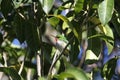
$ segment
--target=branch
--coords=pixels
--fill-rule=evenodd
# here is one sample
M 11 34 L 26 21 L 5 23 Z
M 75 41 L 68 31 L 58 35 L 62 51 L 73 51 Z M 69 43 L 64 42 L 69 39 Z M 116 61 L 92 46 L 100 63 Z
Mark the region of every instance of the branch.
M 21 66 L 18 73 L 20 75 L 24 67 L 25 60 L 27 55 L 27 53 L 26 53 L 23 61 L 22 62 Z
M 37 73 L 38 77 L 41 77 L 42 73 L 41 72 L 42 67 L 41 64 L 41 58 L 39 54 L 39 53 L 36 54 L 37 64 Z
M 4 67 L 8 67 L 7 62 L 7 56 L 6 51 L 5 53 L 4 51 L 2 56 L 4 60 Z M 9 74 L 8 76 L 9 80 L 12 80 L 11 76 Z
M 87 38 L 86 38 L 82 40 L 81 46 L 83 50 L 81 51 L 83 51 L 81 60 L 80 61 L 78 65 L 80 67 L 82 67 L 85 60 L 86 55 L 86 51 L 88 47 L 88 42 Z
M 39 28 L 38 27 L 39 32 L 38 30 L 39 34 L 38 32 L 39 36 L 40 42 L 40 53 L 37 53 L 37 60 L 38 58 L 37 63 L 38 65 L 37 66 L 38 70 L 37 68 L 38 76 L 40 76 L 41 74 L 41 77 L 44 73 L 43 69 L 44 71 L 44 61 L 43 63 L 44 59 L 43 56 L 44 58 L 43 53 L 43 47 L 42 36 L 42 32 L 41 34 L 42 30 Z M 43 25 L 44 24 L 39 25 L 42 27 Z M 42 23 L 44 23 L 43 21 Z
M 74 36 L 69 40 L 69 41 L 65 47 L 61 52 L 59 56 L 58 54 L 58 58 L 57 56 L 55 61 L 54 59 L 51 65 L 48 73 L 48 77 L 51 77 L 51 75 L 53 68 L 57 62 L 61 57 L 65 51 L 72 40 L 73 40 Z M 48 78 L 48 80 L 49 80 L 49 79 Z

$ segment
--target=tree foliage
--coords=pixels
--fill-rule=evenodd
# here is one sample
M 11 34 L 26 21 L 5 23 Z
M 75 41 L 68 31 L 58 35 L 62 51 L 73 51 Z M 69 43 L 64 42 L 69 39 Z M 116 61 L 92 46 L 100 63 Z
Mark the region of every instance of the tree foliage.
M 119 74 L 120 76 L 119 67 L 120 69 L 119 62 L 120 31 L 120 11 L 119 6 L 120 8 L 119 0 L 1 0 L 0 3 L 0 61 L 0 72 L 2 72 L 0 78 L 2 80 L 4 79 L 9 80 L 31 80 L 35 79 L 40 80 L 65 80 L 63 79 L 70 80 L 90 80 L 88 79 L 96 80 L 100 79 L 101 80 L 119 80 Z

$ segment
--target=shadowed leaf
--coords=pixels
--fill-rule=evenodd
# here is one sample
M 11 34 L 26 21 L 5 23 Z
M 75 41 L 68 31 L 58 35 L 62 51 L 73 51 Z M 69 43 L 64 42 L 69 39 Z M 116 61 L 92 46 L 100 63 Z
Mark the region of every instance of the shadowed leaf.
M 17 71 L 13 68 L 11 67 L 12 68 L 8 67 L 0 67 L 0 71 L 6 73 L 4 74 L 10 75 L 13 80 L 21 80 L 21 78 Z

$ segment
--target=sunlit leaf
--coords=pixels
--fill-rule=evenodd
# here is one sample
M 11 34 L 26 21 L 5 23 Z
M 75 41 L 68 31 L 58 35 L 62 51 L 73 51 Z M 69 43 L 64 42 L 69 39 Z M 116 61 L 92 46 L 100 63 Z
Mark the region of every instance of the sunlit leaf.
M 67 43 L 69 41 L 66 39 L 67 38 L 62 35 L 57 35 L 56 37 L 60 40 L 61 40 Z
M 114 0 L 106 0 L 102 1 L 99 5 L 98 10 L 99 18 L 101 22 L 103 25 L 107 24 L 110 20 L 111 19 L 114 7 Z
M 106 40 L 112 40 L 113 42 L 113 38 L 109 36 L 102 34 L 95 34 L 97 35 L 93 35 L 87 38 L 89 39 L 98 37 L 96 38 L 100 38 Z
M 86 60 L 89 59 L 90 60 L 94 59 L 98 60 L 98 58 L 91 50 L 87 50 L 86 53 Z
M 23 0 L 18 0 L 20 1 L 14 0 L 13 1 L 15 9 L 16 8 L 20 7 L 22 3 Z
M 65 72 L 61 73 L 58 77 L 58 79 L 64 80 L 64 78 L 73 78 L 74 76 L 69 73 Z
M 38 80 L 45 80 L 47 79 L 43 77 L 39 77 Z
M 105 35 L 111 37 L 113 40 L 114 38 L 113 32 L 109 25 L 105 25 L 106 33 Z
M 75 7 L 75 12 L 78 13 L 83 9 L 83 6 L 84 0 L 76 0 L 75 4 L 76 2 Z
M 56 15 L 54 16 L 60 19 L 66 23 L 70 28 L 73 32 L 76 37 L 78 38 L 78 34 L 73 25 L 68 19 L 67 17 L 60 15 Z
M 62 29 L 66 31 L 66 34 L 68 34 L 72 31 L 69 27 L 69 25 L 65 22 L 63 22 L 62 27 Z M 74 17 L 69 17 L 68 19 L 70 22 L 73 18 Z M 73 24 L 73 23 L 72 22 L 72 24 Z M 75 25 L 75 24 L 74 23 L 74 25 Z
M 55 27 L 56 27 L 59 22 L 59 19 L 55 17 L 53 17 L 48 20 L 51 25 Z
M 70 67 L 64 72 L 60 73 L 59 77 L 58 75 L 57 78 L 63 80 L 61 79 L 68 78 L 73 78 L 77 80 L 89 80 L 87 76 L 83 70 L 81 69 L 79 69 L 74 67 Z
M 39 0 L 41 3 L 43 9 L 46 14 L 48 14 L 50 11 L 53 5 L 55 0 Z
M 98 26 L 101 31 L 105 34 L 107 33 L 107 31 L 105 27 L 101 25 Z
M 100 18 L 94 17 L 93 16 L 90 20 L 94 25 L 99 26 L 95 28 L 97 29 L 98 28 L 101 30 L 99 31 L 105 34 L 106 34 L 106 29 L 105 28 L 101 23 L 99 19 Z
M 113 49 L 114 46 L 109 42 L 106 42 L 108 49 L 108 54 L 110 54 Z M 106 41 L 107 41 L 107 40 L 106 39 Z
M 114 59 L 109 60 L 104 66 L 102 70 L 102 75 L 105 77 L 109 80 L 111 80 L 111 78 L 115 71 L 116 63 L 117 59 L 116 58 L 112 58 Z M 111 66 L 112 65 L 114 66 Z

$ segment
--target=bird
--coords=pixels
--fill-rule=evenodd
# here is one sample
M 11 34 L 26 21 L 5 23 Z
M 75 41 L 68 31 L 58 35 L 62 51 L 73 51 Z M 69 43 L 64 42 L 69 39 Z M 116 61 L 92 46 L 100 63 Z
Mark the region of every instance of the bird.
M 64 35 L 60 34 L 57 30 L 53 28 L 51 24 L 48 22 L 44 25 L 46 25 L 46 28 L 42 37 L 42 41 L 49 44 L 53 46 L 60 51 L 62 51 L 64 49 L 68 42 L 67 39 L 62 39 L 60 38 L 63 37 L 65 38 Z

